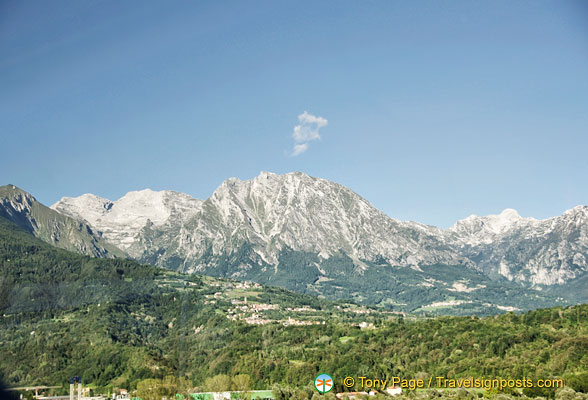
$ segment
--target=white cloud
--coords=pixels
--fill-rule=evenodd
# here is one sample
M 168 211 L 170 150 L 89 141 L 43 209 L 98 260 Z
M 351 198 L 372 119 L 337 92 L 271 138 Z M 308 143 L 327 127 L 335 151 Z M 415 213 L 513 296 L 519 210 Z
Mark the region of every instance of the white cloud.
M 296 156 L 300 154 L 301 154 L 307 150 L 309 146 L 308 143 L 303 143 L 301 144 L 295 144 L 294 147 L 292 154 L 292 156 Z
M 292 156 L 296 156 L 308 150 L 310 141 L 319 140 L 321 137 L 319 132 L 322 127 L 327 126 L 328 120 L 322 117 L 310 114 L 306 111 L 298 116 L 299 124 L 295 126 L 292 135 L 295 143 Z

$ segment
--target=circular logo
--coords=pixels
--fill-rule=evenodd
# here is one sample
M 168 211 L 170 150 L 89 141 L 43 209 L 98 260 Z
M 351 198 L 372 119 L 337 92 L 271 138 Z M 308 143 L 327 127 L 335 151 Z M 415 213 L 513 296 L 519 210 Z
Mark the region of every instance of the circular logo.
M 332 390 L 334 385 L 333 384 L 333 379 L 330 375 L 326 374 L 322 373 L 324 374 L 320 374 L 315 378 L 314 383 L 315 387 L 319 393 L 326 393 Z

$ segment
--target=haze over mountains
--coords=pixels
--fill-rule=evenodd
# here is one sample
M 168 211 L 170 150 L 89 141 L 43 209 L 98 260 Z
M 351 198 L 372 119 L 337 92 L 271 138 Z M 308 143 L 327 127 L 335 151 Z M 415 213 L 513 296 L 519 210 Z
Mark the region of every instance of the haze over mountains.
M 102 238 L 136 260 L 176 270 L 251 280 L 333 298 L 350 298 L 360 302 L 410 310 L 423 311 L 441 309 L 455 313 L 486 310 L 525 309 L 565 302 L 588 301 L 586 286 L 588 247 L 588 207 L 580 206 L 566 212 L 561 216 L 543 220 L 520 217 L 513 209 L 487 217 L 470 216 L 446 230 L 414 222 L 399 221 L 385 215 L 360 196 L 342 185 L 296 172 L 282 175 L 263 172 L 252 180 L 228 179 L 217 188 L 210 198 L 203 201 L 178 192 L 146 190 L 128 193 L 119 200 L 113 201 L 88 194 L 74 198 L 65 197 L 50 208 L 62 215 L 92 227 Z

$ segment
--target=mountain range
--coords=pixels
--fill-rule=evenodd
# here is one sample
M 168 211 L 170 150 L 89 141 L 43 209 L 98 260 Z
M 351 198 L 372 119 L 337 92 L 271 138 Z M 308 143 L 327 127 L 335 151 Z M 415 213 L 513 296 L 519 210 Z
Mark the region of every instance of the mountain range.
M 28 194 L 11 185 L 3 187 L 0 213 L 18 223 L 34 220 L 37 227 L 30 232 L 55 245 L 100 257 L 125 255 L 138 261 L 183 272 L 195 272 L 280 286 L 297 291 L 336 299 L 343 298 L 405 311 L 461 314 L 502 312 L 506 310 L 528 309 L 564 303 L 588 301 L 588 207 L 580 206 L 567 211 L 563 215 L 544 220 L 520 217 L 516 211 L 508 209 L 497 215 L 468 217 L 446 230 L 415 222 L 400 221 L 387 216 L 351 190 L 339 184 L 297 172 L 281 175 L 263 172 L 252 180 L 229 179 L 222 183 L 207 200 L 199 200 L 179 192 L 142 190 L 128 193 L 116 202 L 90 194 L 72 198 L 65 197 L 46 210 Z M 57 241 L 48 232 L 63 232 L 64 228 L 41 222 L 32 209 L 43 209 L 45 214 L 57 215 L 87 233 L 83 242 L 61 235 Z M 104 251 L 88 252 L 89 246 L 81 246 L 87 242 Z

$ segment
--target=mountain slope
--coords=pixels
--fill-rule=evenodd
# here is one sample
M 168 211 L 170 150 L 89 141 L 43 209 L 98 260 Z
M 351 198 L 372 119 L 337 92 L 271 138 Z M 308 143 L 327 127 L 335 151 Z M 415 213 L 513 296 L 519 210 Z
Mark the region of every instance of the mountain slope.
M 263 172 L 257 177 L 246 182 L 233 178 L 226 181 L 203 203 L 201 212 L 185 226 L 191 234 L 190 240 L 183 245 L 177 244 L 185 253 L 187 259 L 197 260 L 210 246 L 213 254 L 232 253 L 246 242 L 267 264 L 277 264 L 280 252 L 288 249 L 316 254 L 323 260 L 342 252 L 355 261 L 359 268 L 363 267 L 361 260 L 383 260 L 391 265 L 404 266 L 430 265 L 436 263 L 456 263 L 467 261 L 457 256 L 435 237 L 435 228 L 415 223 L 400 222 L 387 217 L 358 195 L 341 185 L 300 173 L 280 175 Z M 188 261 L 186 267 L 198 269 L 198 261 Z
M 157 230 L 169 238 L 177 236 L 179 233 L 177 229 L 200 210 L 202 202 L 185 194 L 171 191 L 155 192 L 148 189 L 140 191 L 130 192 L 117 201 L 112 201 L 90 194 L 86 194 L 76 198 L 65 197 L 55 204 L 51 208 L 63 214 L 79 220 L 83 220 L 100 230 L 105 238 L 134 258 L 141 258 L 148 244 L 142 243 L 142 230 Z
M 568 298 L 579 299 L 588 298 L 588 294 L 576 293 L 571 298 L 562 290 L 554 290 L 552 295 L 528 289 L 530 285 L 501 272 L 497 245 L 517 242 L 507 235 L 519 233 L 543 243 L 533 230 L 535 220 L 521 218 L 511 209 L 498 216 L 468 218 L 446 231 L 418 223 L 397 221 L 383 214 L 354 192 L 336 183 L 298 173 L 279 175 L 263 172 L 252 180 L 227 179 L 205 202 L 173 192 L 134 191 L 114 202 L 88 195 L 77 198 L 65 198 L 51 207 L 71 216 L 85 219 L 102 231 L 107 238 L 140 261 L 181 271 L 250 280 L 335 299 L 347 298 L 367 304 L 380 304 L 397 310 L 450 313 L 493 313 L 502 310 L 528 309 L 558 304 Z M 516 265 L 531 283 L 541 282 L 546 269 L 536 270 L 527 262 Z M 581 267 L 571 274 L 564 264 L 560 269 L 563 279 L 548 282 L 555 283 L 582 277 L 585 272 Z M 527 245 L 529 261 L 534 255 L 532 245 Z M 582 240 L 571 243 L 582 251 Z M 586 225 L 578 221 L 580 231 Z
M 153 192 L 149 190 L 133 192 L 114 202 L 91 195 L 74 198 L 64 198 L 51 207 L 62 213 L 86 221 L 104 234 L 106 238 L 133 257 L 153 264 L 186 271 L 209 271 L 219 257 L 227 259 L 247 251 L 249 259 L 241 266 L 234 266 L 232 273 L 238 276 L 250 264 L 276 269 L 284 252 L 302 252 L 318 256 L 317 264 L 341 254 L 352 259 L 357 270 L 365 270 L 367 261 L 395 266 L 407 266 L 417 269 L 424 265 L 461 265 L 480 270 L 493 278 L 500 276 L 528 286 L 562 284 L 588 272 L 588 207 L 576 207 L 560 216 L 542 221 L 520 217 L 516 211 L 508 209 L 497 215 L 482 217 L 470 216 L 444 231 L 437 228 L 413 222 L 402 222 L 389 218 L 352 191 L 338 184 L 299 173 L 280 175 L 264 172 L 248 182 L 232 178 L 222 183 L 209 199 L 201 201 L 176 192 Z
M 475 262 L 486 273 L 491 276 L 499 276 L 531 286 L 542 285 L 560 285 L 585 275 L 588 271 L 588 206 L 579 206 L 565 212 L 560 216 L 544 220 L 537 220 L 530 218 L 522 218 L 513 210 L 505 210 L 499 215 L 484 217 L 471 216 L 457 223 L 447 231 L 447 240 L 459 253 Z
M 170 248 L 157 260 L 158 264 L 165 265 L 167 258 L 183 258 L 182 268 L 198 270 L 198 259 L 211 249 L 213 254 L 234 253 L 244 244 L 249 244 L 263 261 L 274 265 L 283 249 L 316 253 L 323 259 L 343 252 L 361 265 L 361 260 L 383 260 L 392 265 L 407 266 L 428 265 L 438 263 L 469 263 L 466 259 L 457 255 L 439 239 L 438 229 L 417 223 L 396 221 L 383 214 L 358 195 L 341 185 L 300 173 L 280 175 L 263 172 L 250 182 L 232 178 L 226 181 L 204 202 L 192 199 L 182 204 L 181 218 L 161 218 L 157 214 L 160 210 L 155 207 L 146 208 L 139 205 L 151 202 L 154 196 L 164 197 L 177 204 L 177 196 L 171 200 L 168 192 L 132 192 L 115 203 L 87 195 L 74 199 L 65 197 L 51 208 L 72 217 L 84 219 L 104 233 L 105 237 L 121 248 L 127 249 L 127 242 L 131 237 L 142 243 L 145 258 Z M 123 200 L 134 215 L 139 214 L 132 224 L 115 212 Z M 118 225 L 125 225 L 128 234 L 123 237 L 116 234 Z M 163 235 L 173 227 L 175 234 Z M 130 254 L 136 256 L 139 252 L 135 247 Z M 96 205 L 88 206 L 89 197 Z M 133 201 L 126 201 L 126 197 L 132 197 Z
M 101 233 L 88 224 L 55 211 L 38 202 L 33 196 L 13 185 L 0 186 L 0 216 L 4 217 L 20 226 L 27 231 L 40 239 L 57 247 L 96 257 L 114 257 L 125 255 L 115 246 L 108 243 L 102 238 Z

